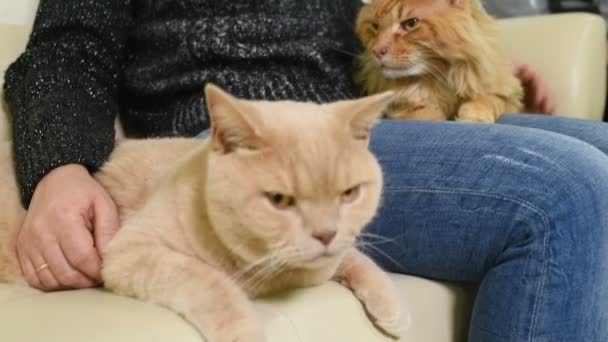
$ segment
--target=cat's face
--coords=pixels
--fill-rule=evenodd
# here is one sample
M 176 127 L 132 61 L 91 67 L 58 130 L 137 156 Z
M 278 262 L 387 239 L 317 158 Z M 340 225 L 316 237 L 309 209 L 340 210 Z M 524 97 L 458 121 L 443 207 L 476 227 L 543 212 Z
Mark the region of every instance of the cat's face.
M 471 21 L 471 12 L 479 9 L 473 0 L 372 0 L 362 8 L 357 21 L 357 33 L 366 49 L 368 59 L 377 64 L 385 76 L 392 79 L 413 76 L 417 76 L 437 71 L 452 57 L 457 57 L 459 46 L 463 38 L 467 35 L 466 31 Z
M 273 262 L 282 266 L 314 269 L 324 267 L 336 261 L 353 243 L 358 233 L 373 217 L 379 204 L 382 182 L 381 170 L 376 160 L 367 147 L 370 128 L 392 96 L 386 94 L 360 100 L 323 105 L 289 102 L 259 102 L 238 100 L 224 93 L 214 86 L 208 86 L 206 92 L 213 125 L 206 191 L 209 219 L 221 240 L 232 252 L 250 264 L 268 257 L 267 263 Z

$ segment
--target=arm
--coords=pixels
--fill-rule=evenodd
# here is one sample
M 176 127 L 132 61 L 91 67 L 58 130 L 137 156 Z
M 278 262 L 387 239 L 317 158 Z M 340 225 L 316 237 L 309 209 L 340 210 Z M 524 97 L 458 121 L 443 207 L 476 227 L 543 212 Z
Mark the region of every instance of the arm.
M 110 195 L 89 174 L 101 165 L 112 149 L 114 140 L 113 123 L 118 107 L 118 93 L 127 27 L 129 20 L 129 0 L 100 0 L 95 2 L 78 0 L 41 0 L 33 30 L 25 52 L 6 71 L 5 96 L 13 116 L 13 141 L 16 175 L 21 191 L 22 203 L 28 210 L 17 240 L 17 251 L 23 274 L 31 286 L 45 290 L 88 287 L 98 282 L 101 262 L 100 257 L 107 243 L 118 227 L 118 213 Z
M 78 164 L 85 166 L 89 171 L 95 171 L 111 152 L 114 138 L 113 124 L 118 108 L 118 92 L 127 26 L 129 22 L 129 0 L 103 0 L 92 2 L 76 0 L 41 0 L 33 30 L 25 52 L 9 68 L 6 73 L 5 88 L 6 100 L 13 115 L 14 147 L 17 179 L 20 186 L 23 205 L 27 208 L 38 182 L 53 169 L 61 165 Z

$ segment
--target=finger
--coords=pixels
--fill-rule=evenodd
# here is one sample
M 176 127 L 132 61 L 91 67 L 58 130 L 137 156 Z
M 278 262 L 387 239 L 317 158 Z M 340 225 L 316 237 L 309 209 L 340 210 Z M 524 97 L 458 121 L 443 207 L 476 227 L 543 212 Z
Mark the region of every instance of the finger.
M 108 197 L 104 199 L 100 198 L 94 202 L 94 234 L 95 244 L 102 258 L 105 253 L 108 244 L 119 229 L 119 219 L 117 209 L 112 199 Z
M 538 102 L 538 108 L 542 114 L 547 112 L 547 101 L 550 100 L 546 97 L 548 96 L 542 96 Z
M 100 280 L 100 275 L 101 261 L 98 253 L 94 245 L 93 237 L 82 222 L 82 227 L 77 229 L 67 230 L 70 234 L 63 235 L 60 240 L 60 245 L 62 253 L 65 255 L 70 265 L 88 277 L 95 280 Z
M 49 264 L 49 267 L 58 282 L 62 288 L 88 288 L 96 285 L 97 281 L 91 279 L 70 265 L 59 245 L 60 244 L 54 244 L 45 250 L 45 258 Z
M 546 97 L 543 102 L 542 107 L 544 113 L 547 114 L 552 114 L 554 110 L 553 107 L 552 101 L 551 101 L 550 97 Z
M 549 100 L 547 102 L 547 114 L 555 114 L 556 110 L 556 106 L 552 99 L 550 97 Z
M 36 272 L 42 286 L 43 290 L 47 291 L 60 290 L 60 285 L 54 276 L 49 266 L 41 269 L 41 266 L 48 264 L 42 256 L 38 255 L 30 258 L 35 268 L 35 272 Z
M 542 94 L 541 94 L 535 98 L 534 101 L 534 107 L 537 113 L 544 113 L 544 109 L 546 100 L 546 97 L 542 96 Z
M 519 71 L 519 76 L 524 80 L 527 82 L 528 82 L 534 78 L 534 71 L 530 68 L 527 66 L 522 66 L 520 70 Z
M 541 107 L 544 113 L 551 114 L 554 112 L 554 104 L 552 99 L 549 93 L 549 91 L 548 87 L 543 87 L 543 94 L 541 103 Z
M 535 84 L 533 88 L 535 90 L 531 92 L 531 100 L 532 108 L 537 112 L 542 113 L 543 111 L 543 104 L 547 97 L 545 89 L 541 87 L 537 84 Z
M 43 290 L 42 289 L 42 286 L 33 266 L 29 258 L 18 247 L 17 251 L 18 257 L 21 267 L 22 272 L 26 280 L 31 287 Z
M 513 60 L 512 63 L 514 73 L 516 74 L 525 67 L 525 63 L 522 62 L 518 60 Z

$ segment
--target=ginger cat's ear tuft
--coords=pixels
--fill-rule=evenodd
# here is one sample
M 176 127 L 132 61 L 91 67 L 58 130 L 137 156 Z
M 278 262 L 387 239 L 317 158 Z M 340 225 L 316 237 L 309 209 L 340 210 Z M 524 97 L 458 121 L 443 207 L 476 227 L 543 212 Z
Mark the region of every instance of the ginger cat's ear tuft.
M 210 83 L 205 86 L 205 95 L 207 107 L 210 116 L 211 124 L 211 141 L 213 149 L 222 153 L 231 153 L 238 149 L 255 150 L 259 149 L 261 145 L 261 140 L 258 135 L 256 128 L 254 116 L 255 116 L 254 110 L 250 108 L 242 101 L 229 94 L 217 86 Z
M 347 123 L 352 135 L 355 139 L 369 142 L 370 132 L 375 123 L 381 118 L 388 105 L 393 102 L 396 96 L 394 92 L 385 92 L 376 95 L 370 96 L 355 100 L 341 101 L 330 105 L 335 113 L 337 114 L 341 123 Z

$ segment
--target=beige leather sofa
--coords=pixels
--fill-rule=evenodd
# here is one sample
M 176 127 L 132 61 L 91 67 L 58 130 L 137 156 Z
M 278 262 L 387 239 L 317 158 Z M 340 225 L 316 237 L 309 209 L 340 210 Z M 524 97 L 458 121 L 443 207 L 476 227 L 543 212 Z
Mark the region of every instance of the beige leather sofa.
M 0 284 L 0 341 L 13 342 L 47 341 L 54 342 L 98 341 L 103 342 L 140 342 L 163 341 L 198 342 L 204 341 L 191 326 L 170 311 L 148 304 L 110 294 L 100 290 L 90 290 L 43 294 L 33 290 Z M 605 98 L 606 60 L 606 36 L 604 22 L 598 17 L 580 14 L 507 20 L 500 23 L 503 42 L 511 54 L 536 68 L 548 79 L 560 115 L 598 120 L 602 117 Z M 369 323 L 360 305 L 350 292 L 335 284 L 329 284 L 320 287 L 289 292 L 256 302 L 266 322 L 270 342 L 374 342 L 389 341 Z M 395 283 L 408 306 L 412 317 L 412 326 L 402 341 L 417 342 L 446 342 L 465 341 L 468 320 L 473 300 L 473 293 L 465 288 L 413 277 L 394 275 Z M 14 59 L 24 47 L 28 33 L 28 27 L 0 25 L 0 70 L 4 71 L 8 63 Z M 4 113 L 0 109 L 0 141 L 8 139 Z

